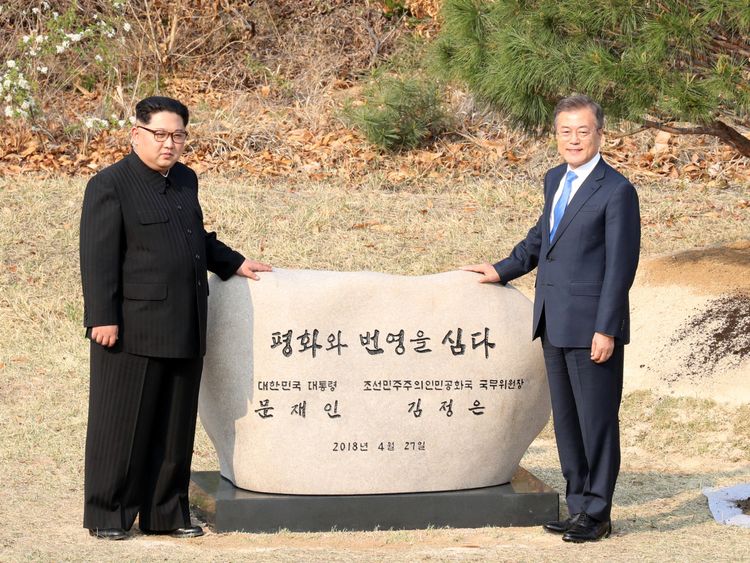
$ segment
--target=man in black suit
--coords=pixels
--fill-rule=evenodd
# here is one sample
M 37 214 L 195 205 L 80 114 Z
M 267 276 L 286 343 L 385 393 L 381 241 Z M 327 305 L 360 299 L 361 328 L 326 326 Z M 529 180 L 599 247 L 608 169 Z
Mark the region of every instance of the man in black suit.
M 544 179 L 545 204 L 542 214 L 523 240 L 514 247 L 509 257 L 493 265 L 486 263 L 462 268 L 483 274 L 479 281 L 506 283 L 538 267 L 535 293 L 533 338 L 541 337 L 551 396 L 555 433 L 562 471 L 566 481 L 566 497 L 570 518 L 545 524 L 546 531 L 563 534 L 562 539 L 571 542 L 595 541 L 611 534 L 611 504 L 620 463 L 619 425 L 618 416 L 623 384 L 623 346 L 629 342 L 629 310 L 628 293 L 634 279 L 639 257 L 640 239 L 640 218 L 637 192 L 628 180 L 603 161 L 599 153 L 603 124 L 603 112 L 599 105 L 586 96 L 573 96 L 560 101 L 555 110 L 555 128 L 559 152 L 566 163 L 549 170 Z
M 204 230 L 196 173 L 178 161 L 187 140 L 188 109 L 182 103 L 166 97 L 149 97 L 136 104 L 136 124 L 131 131 L 132 153 L 95 175 L 87 185 L 83 204 L 80 234 L 80 259 L 84 304 L 84 323 L 91 341 L 89 418 L 86 443 L 84 525 L 94 537 L 124 540 L 137 515 L 143 533 L 170 534 L 175 537 L 194 537 L 204 534 L 201 528 L 190 523 L 188 491 L 202 362 L 206 347 L 207 269 L 226 279 L 235 274 L 258 280 L 257 271 L 272 271 L 269 265 L 246 259 Z

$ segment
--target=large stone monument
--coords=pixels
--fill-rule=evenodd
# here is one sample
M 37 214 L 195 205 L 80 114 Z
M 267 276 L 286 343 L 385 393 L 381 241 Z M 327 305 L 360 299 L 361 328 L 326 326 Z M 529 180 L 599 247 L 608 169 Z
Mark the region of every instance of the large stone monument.
M 416 277 L 359 272 L 276 270 L 256 282 L 236 277 L 226 282 L 211 278 L 207 352 L 199 402 L 200 418 L 218 453 L 221 475 L 242 490 L 287 495 L 371 495 L 387 493 L 418 493 L 491 487 L 511 482 L 526 449 L 548 420 L 551 409 L 540 345 L 530 342 L 531 303 L 514 288 L 477 283 L 477 275 L 459 271 Z

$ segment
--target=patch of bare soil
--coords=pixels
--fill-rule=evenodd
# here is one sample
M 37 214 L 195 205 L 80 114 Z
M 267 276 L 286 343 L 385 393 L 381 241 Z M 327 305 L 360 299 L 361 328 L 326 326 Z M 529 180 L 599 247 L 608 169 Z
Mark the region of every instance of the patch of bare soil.
M 750 373 L 750 241 L 744 240 L 724 246 L 693 250 L 648 261 L 642 267 L 631 295 L 633 313 L 632 326 L 632 343 L 626 355 L 626 389 L 650 389 L 664 394 L 712 399 L 733 404 L 741 404 L 750 400 L 750 387 L 746 384 Z
M 691 287 L 704 292 L 724 293 L 736 290 L 750 292 L 750 240 L 741 240 L 722 246 L 691 250 L 650 260 L 639 267 L 639 274 L 645 284 L 655 286 L 681 285 Z
M 708 301 L 703 310 L 691 316 L 678 330 L 667 345 L 672 348 L 683 346 L 688 349 L 682 369 L 666 377 L 668 381 L 675 381 L 679 378 L 688 378 L 695 382 L 703 378 L 709 377 L 720 367 L 737 367 L 750 356 L 750 294 L 738 292 L 722 296 Z

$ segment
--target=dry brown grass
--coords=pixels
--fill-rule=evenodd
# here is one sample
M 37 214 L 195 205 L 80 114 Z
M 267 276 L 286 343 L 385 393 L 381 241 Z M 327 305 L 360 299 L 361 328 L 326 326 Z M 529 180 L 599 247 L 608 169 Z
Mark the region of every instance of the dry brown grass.
M 287 105 L 304 105 L 325 95 L 336 82 L 349 82 L 394 52 L 398 39 L 409 32 L 403 18 L 384 16 L 382 6 L 376 2 L 342 2 L 335 0 L 297 0 L 293 2 L 258 1 L 238 2 L 223 0 L 167 2 L 162 0 L 126 1 L 120 10 L 111 2 L 83 0 L 76 2 L 33 3 L 16 0 L 4 3 L 0 16 L 0 29 L 5 40 L 0 45 L 0 60 L 15 60 L 31 82 L 40 83 L 34 94 L 38 105 L 34 123 L 59 140 L 79 139 L 81 135 L 70 127 L 82 115 L 109 118 L 111 111 L 126 119 L 138 98 L 168 90 L 172 95 L 203 93 L 213 97 L 251 91 Z M 61 53 L 54 49 L 65 33 L 80 32 L 92 28 L 78 50 L 76 42 Z M 46 34 L 53 45 L 40 48 L 32 55 L 22 37 Z M 105 22 L 116 30 L 111 37 L 94 31 L 98 22 Z M 42 64 L 49 69 L 41 74 L 36 68 Z M 54 18 L 51 12 L 57 11 L 64 17 Z M 126 22 L 131 31 L 122 31 Z
M 750 481 L 748 407 L 734 409 L 708 401 L 666 398 L 643 392 L 629 394 L 623 402 L 623 466 L 615 501 L 615 537 L 597 545 L 572 547 L 536 528 L 448 530 L 257 534 L 209 534 L 200 540 L 181 542 L 142 537 L 117 544 L 92 541 L 81 527 L 82 463 L 87 404 L 87 349 L 82 333 L 77 251 L 78 214 L 85 180 L 0 178 L 0 494 L 0 560 L 103 560 L 412 561 L 495 560 L 524 561 L 599 560 L 640 561 L 750 561 L 750 531 L 714 524 L 700 489 Z M 281 267 L 350 270 L 368 269 L 403 274 L 423 274 L 452 268 L 468 262 L 502 257 L 530 226 L 542 202 L 537 186 L 471 178 L 464 181 L 398 185 L 374 174 L 354 188 L 340 182 L 318 183 L 211 177 L 203 181 L 202 196 L 207 222 L 228 242 L 250 255 Z M 750 211 L 746 204 L 748 186 L 722 189 L 664 182 L 641 187 L 645 257 L 750 237 Z M 522 464 L 558 490 L 564 489 L 549 426 L 530 447 Z M 206 434 L 198 432 L 194 468 L 214 470 L 218 464 Z M 534 282 L 528 275 L 519 285 L 526 292 Z

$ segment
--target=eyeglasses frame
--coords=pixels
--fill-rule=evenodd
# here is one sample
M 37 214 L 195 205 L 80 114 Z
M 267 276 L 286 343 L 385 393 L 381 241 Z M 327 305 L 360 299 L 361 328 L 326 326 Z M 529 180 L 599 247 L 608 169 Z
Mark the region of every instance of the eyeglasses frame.
M 178 145 L 184 144 L 187 140 L 188 136 L 188 131 L 179 130 L 172 132 L 161 130 L 154 130 L 144 126 L 136 125 L 137 128 L 140 128 L 150 132 L 154 137 L 155 142 L 165 142 L 167 138 L 171 138 L 173 142 Z M 176 134 L 185 134 L 185 139 L 179 142 L 174 136 Z M 157 139 L 157 133 L 165 135 L 165 138 L 161 140 Z

